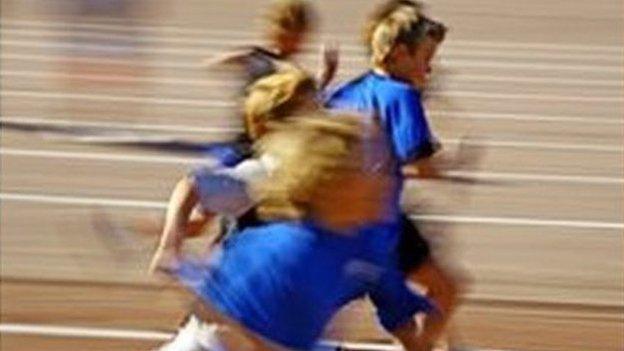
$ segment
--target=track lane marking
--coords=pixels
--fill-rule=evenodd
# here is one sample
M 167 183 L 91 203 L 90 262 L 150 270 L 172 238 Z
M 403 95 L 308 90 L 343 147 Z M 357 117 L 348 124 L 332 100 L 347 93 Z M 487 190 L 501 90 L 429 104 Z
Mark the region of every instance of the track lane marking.
M 139 47 L 133 48 L 126 46 L 120 46 L 97 44 L 83 44 L 39 41 L 31 40 L 14 40 L 2 39 L 0 42 L 4 50 L 11 47 L 19 47 L 43 49 L 77 49 L 98 52 L 99 54 L 110 53 L 116 53 L 122 50 L 131 50 L 136 53 L 168 55 L 194 57 L 198 60 L 216 55 L 226 50 L 215 50 L 210 48 L 200 49 L 164 48 Z M 452 66 L 479 68 L 489 68 L 539 70 L 558 71 L 603 72 L 608 73 L 620 74 L 624 73 L 621 65 L 594 65 L 526 62 L 514 63 L 505 61 L 488 60 L 450 59 L 442 56 L 440 62 L 447 65 Z M 363 57 L 358 58 L 354 57 L 350 57 L 349 61 L 360 61 L 366 64 L 366 59 Z M 341 71 L 355 73 L 359 72 L 363 69 L 354 70 L 344 69 Z
M 5 70 L 0 73 L 2 77 L 29 78 L 68 79 L 75 79 L 104 82 L 147 83 L 153 83 L 175 85 L 182 85 L 204 87 L 221 87 L 236 88 L 242 84 L 234 79 L 186 79 L 162 77 L 151 77 L 127 75 L 105 74 L 89 74 L 67 73 L 53 71 L 31 70 Z M 467 82 L 475 81 L 478 82 L 503 82 L 530 83 L 584 87 L 591 86 L 596 86 L 612 88 L 622 88 L 624 83 L 620 80 L 585 80 L 558 78 L 524 77 L 512 76 L 460 75 L 443 76 L 442 78 L 445 83 L 449 82 L 456 84 L 463 80 Z
M 254 39 L 240 39 L 208 37 L 199 39 L 184 37 L 164 37 L 145 35 L 139 37 L 135 34 L 118 34 L 94 32 L 78 32 L 67 30 L 43 30 L 4 28 L 5 38 L 9 36 L 20 36 L 40 38 L 65 39 L 71 40 L 77 38 L 112 40 L 124 41 L 128 45 L 152 43 L 161 44 L 188 44 L 200 46 L 207 46 L 211 45 L 220 46 L 249 45 L 254 43 Z M 524 51 L 516 53 L 495 48 L 493 52 L 483 48 L 476 50 L 472 48 L 467 49 L 448 47 L 443 47 L 440 52 L 444 55 L 456 56 L 500 58 L 524 59 L 534 61 L 539 59 L 552 60 L 579 60 L 595 62 L 600 61 L 619 63 L 622 59 L 616 55 L 584 53 L 577 54 L 573 53 L 548 53 L 533 52 L 528 54 Z M 359 54 L 356 60 L 361 60 L 366 53 L 366 49 L 361 45 L 353 45 L 345 44 L 340 47 L 342 52 L 353 53 L 349 55 L 342 55 L 340 60 L 353 61 L 353 54 Z M 320 50 L 320 44 L 314 45 L 308 45 L 304 47 L 313 50 Z M 309 54 L 304 56 L 313 57 Z
M 236 107 L 240 105 L 233 101 L 225 101 L 218 99 L 186 99 L 165 97 L 149 96 L 126 96 L 106 94 L 95 94 L 60 92 L 52 92 L 29 90 L 5 90 L 0 91 L 0 96 L 12 98 L 64 99 L 79 100 L 102 101 L 119 102 L 143 104 L 177 105 L 195 107 L 220 108 L 231 108 Z M 621 104 L 624 102 L 621 97 L 614 96 L 602 97 L 573 96 L 538 94 L 513 94 L 491 93 L 471 91 L 450 91 L 443 93 L 433 93 L 429 96 L 476 99 L 533 100 L 563 102 L 606 103 L 616 103 Z
M 177 125 L 158 124 L 149 126 L 143 124 L 71 121 L 67 120 L 56 120 L 46 121 L 39 119 L 0 117 L 0 123 L 18 124 L 26 126 L 38 124 L 57 127 L 76 128 L 80 127 L 100 129 L 119 129 L 157 131 L 172 133 L 222 134 L 237 133 L 243 132 L 243 128 L 227 127 L 200 127 Z M 610 153 L 623 153 L 624 149 L 621 145 L 611 144 L 589 144 L 531 141 L 507 140 L 495 140 L 484 138 L 439 138 L 441 142 L 445 144 L 458 145 L 462 144 L 467 146 L 482 147 L 528 149 L 568 151 L 599 152 Z M 82 143 L 100 143 L 149 142 L 177 140 L 174 135 L 169 134 L 165 135 L 115 134 L 99 134 L 79 136 L 75 135 L 67 139 Z
M 215 166 L 216 162 L 206 158 L 198 157 L 184 157 L 162 156 L 138 155 L 126 154 L 122 155 L 102 153 L 47 150 L 19 149 L 2 147 L 0 150 L 0 155 L 6 156 L 25 157 L 30 157 L 62 159 L 73 159 L 97 161 L 126 162 L 132 162 L 162 164 L 196 165 Z M 542 183 L 561 183 L 599 185 L 619 185 L 624 184 L 624 177 L 587 176 L 583 175 L 563 175 L 543 174 L 477 171 L 447 171 L 442 174 L 476 180 L 503 181 L 534 182 Z
M 153 32 L 161 34 L 165 33 L 190 34 L 195 34 L 199 36 L 214 35 L 229 35 L 246 38 L 253 38 L 257 37 L 257 31 L 224 29 L 220 30 L 209 29 L 211 30 L 169 25 L 154 25 L 147 24 L 133 25 L 98 22 L 100 23 L 75 22 L 75 18 L 70 18 L 66 21 L 25 20 L 3 19 L 1 22 L 5 28 L 7 24 L 12 25 L 22 25 L 34 27 L 70 28 L 89 29 L 99 29 L 115 31 L 127 31 L 128 29 L 141 30 L 148 32 Z M 480 41 L 470 40 L 455 40 L 451 38 L 448 41 L 448 45 L 453 46 L 503 48 L 574 51 L 587 51 L 594 52 L 599 51 L 611 53 L 615 55 L 622 55 L 623 46 L 616 45 L 594 45 L 572 44 L 557 44 L 538 42 Z M 357 40 L 353 35 L 344 34 L 346 35 L 327 35 L 326 38 L 341 38 L 347 41 L 354 42 Z
M 175 335 L 174 334 L 165 332 L 144 330 L 120 329 L 96 328 L 91 327 L 47 325 L 16 323 L 2 323 L 0 326 L 0 333 L 7 335 L 29 335 L 78 338 L 91 338 L 133 340 L 166 341 Z M 402 351 L 401 347 L 395 344 L 385 343 L 370 343 L 348 342 L 329 340 L 321 340 L 319 344 L 322 346 L 339 349 L 343 349 L 363 351 Z M 483 349 L 469 349 L 473 351 L 503 351 L 505 350 Z
M 424 215 L 410 215 L 412 219 L 424 222 L 460 224 L 470 224 L 537 227 L 562 227 L 584 229 L 592 229 L 612 231 L 617 235 L 621 235 L 621 232 L 624 228 L 624 223 L 620 222 L 611 222 L 583 220 L 539 219 L 532 218 L 508 217 L 468 216 L 447 214 L 428 214 Z M 8 201 L 53 204 L 93 206 L 100 206 L 159 210 L 163 210 L 167 207 L 167 202 L 155 201 L 108 198 L 70 196 L 39 194 L 1 192 L 0 199 L 5 202 Z

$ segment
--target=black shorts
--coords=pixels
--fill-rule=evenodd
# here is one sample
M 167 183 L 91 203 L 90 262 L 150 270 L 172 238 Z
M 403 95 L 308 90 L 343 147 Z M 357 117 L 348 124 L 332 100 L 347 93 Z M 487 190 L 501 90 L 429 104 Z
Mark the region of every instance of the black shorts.
M 402 272 L 407 273 L 417 268 L 425 262 L 430 257 L 430 248 L 429 244 L 421 234 L 417 226 L 406 214 L 402 213 L 400 220 L 400 239 L 397 247 L 399 260 L 399 267 Z

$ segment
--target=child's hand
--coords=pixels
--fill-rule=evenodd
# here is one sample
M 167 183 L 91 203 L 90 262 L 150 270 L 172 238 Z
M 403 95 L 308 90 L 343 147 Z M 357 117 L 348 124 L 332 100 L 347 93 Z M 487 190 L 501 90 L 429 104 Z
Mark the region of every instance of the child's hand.
M 155 252 L 152 258 L 149 268 L 148 272 L 150 275 L 154 275 L 157 273 L 162 273 L 169 274 L 178 269 L 180 260 L 179 257 L 179 251 L 173 247 L 169 247 L 159 246 Z
M 465 136 L 461 138 L 459 143 L 452 167 L 455 170 L 459 170 L 478 167 L 483 156 L 485 151 L 482 146 L 474 142 L 476 140 Z
M 321 48 L 321 61 L 322 63 L 320 80 L 321 88 L 325 87 L 333 78 L 337 70 L 339 62 L 339 50 L 338 45 L 334 43 L 330 44 L 324 43 Z
M 333 72 L 337 69 L 339 61 L 339 46 L 335 43 L 328 44 L 326 43 L 321 46 L 324 67 L 329 70 Z

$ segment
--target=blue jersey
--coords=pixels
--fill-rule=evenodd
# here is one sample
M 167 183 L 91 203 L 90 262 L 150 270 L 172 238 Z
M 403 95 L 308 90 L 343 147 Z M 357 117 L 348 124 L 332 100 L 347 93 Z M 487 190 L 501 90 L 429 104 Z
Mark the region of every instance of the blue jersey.
M 432 307 L 427 299 L 412 292 L 405 284 L 403 275 L 394 268 L 393 259 L 386 250 L 379 250 L 377 243 L 382 233 L 378 230 L 351 236 L 342 236 L 327 231 L 311 223 L 290 222 L 273 224 L 249 229 L 227 239 L 220 251 L 213 256 L 207 264 L 187 262 L 182 264 L 178 273 L 179 279 L 212 307 L 268 340 L 291 349 L 310 349 L 318 339 L 332 316 L 344 305 L 353 299 L 368 294 L 379 308 L 378 314 L 381 323 L 387 330 L 393 330 L 421 311 L 429 311 Z
M 356 112 L 366 117 L 377 119 L 388 136 L 395 157 L 399 164 L 407 164 L 420 158 L 430 156 L 434 151 L 436 143 L 426 120 L 420 92 L 408 83 L 371 71 L 329 92 L 325 99 L 325 104 L 328 109 Z

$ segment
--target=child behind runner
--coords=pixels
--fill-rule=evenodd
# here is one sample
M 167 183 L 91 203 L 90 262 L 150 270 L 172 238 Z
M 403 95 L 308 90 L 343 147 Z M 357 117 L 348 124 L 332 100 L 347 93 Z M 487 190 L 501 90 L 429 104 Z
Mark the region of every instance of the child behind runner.
M 268 47 L 254 46 L 243 47 L 217 56 L 205 61 L 206 66 L 221 65 L 229 66 L 242 74 L 244 90 L 259 79 L 284 69 L 291 68 L 294 64 L 291 59 L 293 55 L 301 51 L 301 46 L 312 28 L 315 15 L 311 6 L 305 0 L 274 0 L 268 11 L 267 17 L 267 35 Z M 319 70 L 317 80 L 319 87 L 323 88 L 330 82 L 336 72 L 338 61 L 338 54 L 336 50 L 323 47 L 322 56 L 322 64 Z
M 297 66 L 289 59 L 301 50 L 301 46 L 313 25 L 315 15 L 312 7 L 304 0 L 273 0 L 267 14 L 267 35 L 269 43 L 267 48 L 256 46 L 245 47 L 217 56 L 205 61 L 206 66 L 224 65 L 233 68 L 238 74 L 242 75 L 244 100 L 248 101 L 247 94 L 253 84 L 262 78 L 284 71 L 288 74 L 298 71 Z M 262 132 L 254 125 L 249 113 L 244 110 L 244 121 L 245 133 L 232 142 L 212 147 L 204 155 L 211 159 L 215 159 L 220 165 L 233 166 L 250 156 L 251 143 L 258 137 L 257 133 Z M 323 50 L 323 65 L 319 72 L 318 81 L 314 84 L 324 87 L 330 82 L 334 75 L 337 67 L 337 50 Z M 205 229 L 209 219 L 197 210 L 194 214 L 194 219 L 189 225 L 189 232 L 197 235 L 201 234 Z M 137 232 L 153 235 L 159 222 L 151 218 L 138 220 L 134 227 Z M 221 228 L 221 234 L 229 230 Z M 218 240 L 222 237 L 218 235 L 214 240 Z
M 425 87 L 431 61 L 439 44 L 445 36 L 446 27 L 422 15 L 420 4 L 406 0 L 393 0 L 381 6 L 373 15 L 365 33 L 370 42 L 372 70 L 350 81 L 327 95 L 326 104 L 327 108 L 357 112 L 379 122 L 387 135 L 399 166 L 416 164 L 420 176 L 437 176 L 436 168 L 431 156 L 439 149 L 439 145 L 433 136 L 427 122 L 421 100 L 421 90 Z M 401 214 L 400 221 L 403 232 L 399 246 L 400 252 L 400 268 L 408 273 L 408 277 L 427 288 L 429 297 L 433 299 L 442 312 L 426 319 L 422 343 L 432 343 L 443 330 L 457 303 L 458 283 L 431 255 L 429 246 L 407 215 Z M 400 186 L 394 198 L 398 207 L 400 192 Z M 400 178 L 401 168 L 397 167 L 396 171 Z
M 175 272 L 181 281 L 205 301 L 207 316 L 219 323 L 219 327 L 206 334 L 205 340 L 211 340 L 205 349 L 232 350 L 309 350 L 321 334 L 325 325 L 338 308 L 353 299 L 367 292 L 379 307 L 379 315 L 382 325 L 399 338 L 407 350 L 421 350 L 412 316 L 419 311 L 428 311 L 431 305 L 407 289 L 401 273 L 396 270 L 396 257 L 388 253 L 395 251 L 397 226 L 383 225 L 368 231 L 359 230 L 362 223 L 383 223 L 394 218 L 392 199 L 387 197 L 397 180 L 391 171 L 384 138 L 351 117 L 317 118 L 298 118 L 264 137 L 260 145 L 262 152 L 273 156 L 276 161 L 271 173 L 261 187 L 261 210 L 266 206 L 299 217 L 301 221 L 277 223 L 248 229 L 228 239 L 217 254 L 206 264 L 180 260 L 180 247 L 185 235 L 186 221 L 198 201 L 206 209 L 220 212 L 235 211 L 233 204 L 249 193 L 244 191 L 241 196 L 234 195 L 241 189 L 236 183 L 231 189 L 232 201 L 224 198 L 205 197 L 202 188 L 213 183 L 214 175 L 200 175 L 182 180 L 177 186 L 171 198 L 160 248 L 154 259 L 154 267 Z
M 318 110 L 316 99 L 316 88 L 314 79 L 302 70 L 292 67 L 269 75 L 260 79 L 249 87 L 243 107 L 249 140 L 253 142 L 266 133 L 271 124 L 288 116 L 294 116 Z M 207 252 L 211 251 L 229 235 L 249 227 L 264 224 L 257 214 L 255 202 L 244 197 L 239 204 L 239 209 L 228 213 L 209 213 L 197 205 L 186 224 L 186 237 L 194 237 L 202 234 L 207 224 L 218 216 L 220 221 L 219 230 L 210 237 L 207 246 Z M 190 351 L 201 350 L 201 345 L 207 343 L 213 326 L 201 321 L 196 314 L 199 304 L 195 302 L 191 312 L 182 322 L 179 330 L 175 337 L 159 350 L 166 351 Z M 269 169 L 272 164 L 269 156 L 255 158 L 248 158 L 230 169 L 223 169 L 226 173 L 241 181 L 248 182 L 268 177 Z M 213 188 L 204 186 L 204 196 L 216 199 L 222 198 L 223 188 L 218 184 Z M 200 168 L 194 171 L 203 175 L 205 180 L 212 170 Z

